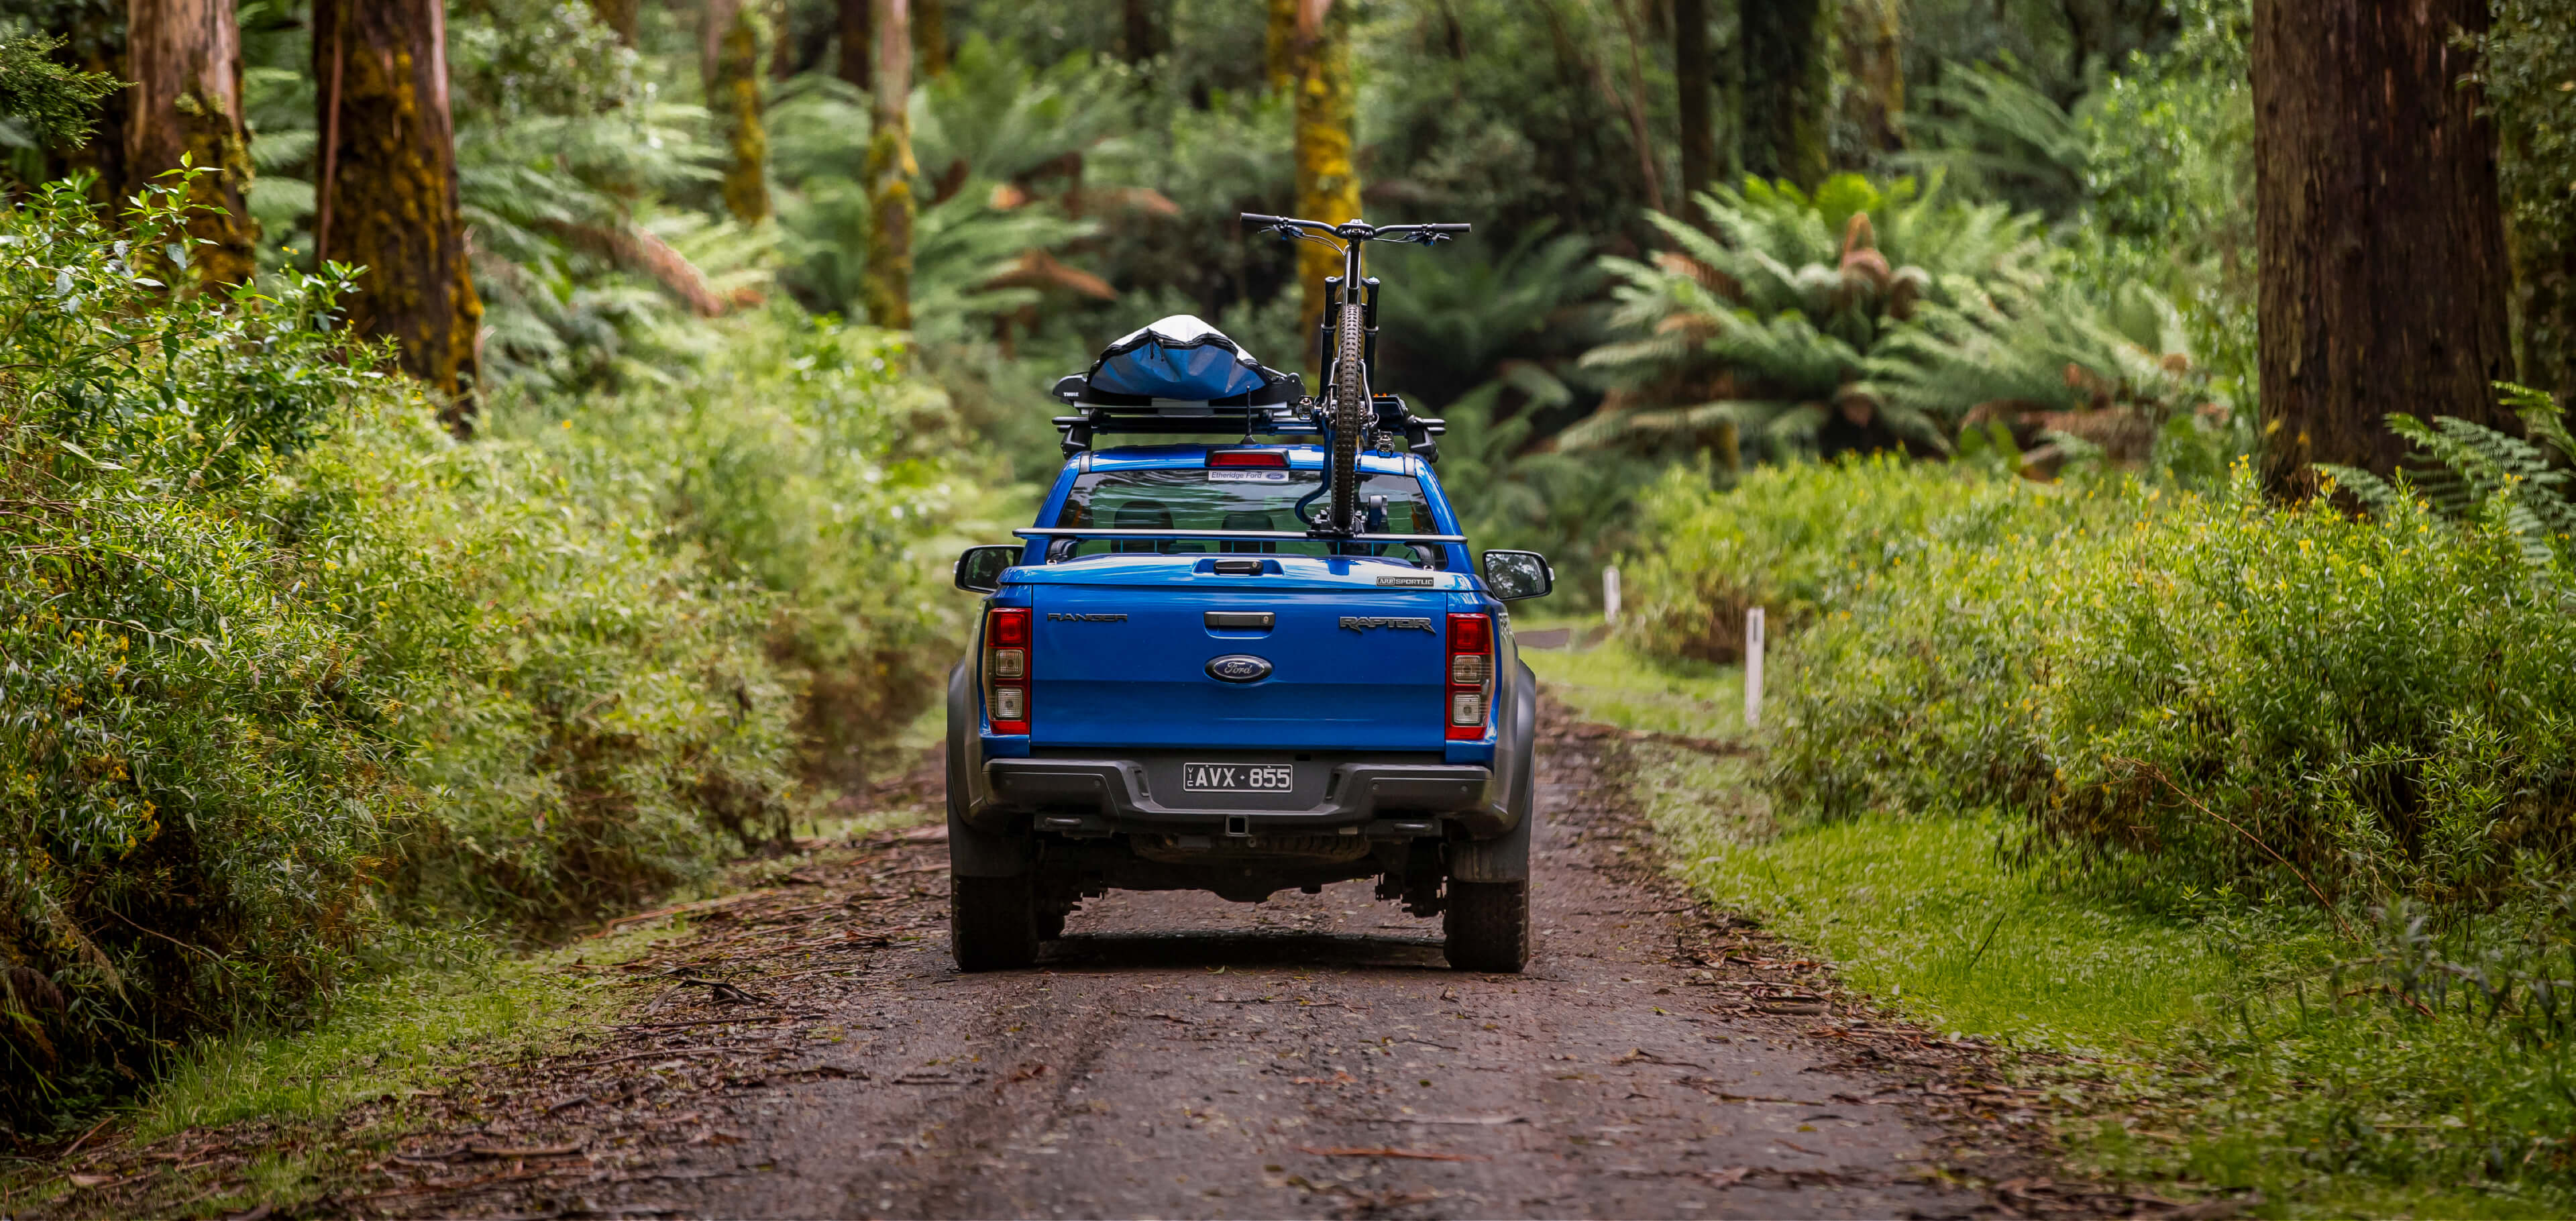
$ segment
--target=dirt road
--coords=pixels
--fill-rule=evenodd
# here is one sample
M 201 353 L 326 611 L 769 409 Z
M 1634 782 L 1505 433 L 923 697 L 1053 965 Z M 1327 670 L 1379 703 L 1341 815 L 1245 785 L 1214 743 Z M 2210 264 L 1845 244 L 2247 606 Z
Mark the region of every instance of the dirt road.
M 1534 897 L 1539 952 L 1524 976 L 1475 976 L 1444 965 L 1436 921 L 1411 918 L 1358 882 L 1250 907 L 1194 895 L 1118 894 L 1080 910 L 1034 971 L 960 976 L 946 957 L 944 851 L 934 827 L 818 855 L 769 888 L 695 909 L 694 936 L 614 974 L 658 995 L 639 1018 L 575 1052 L 532 1064 L 491 1065 L 413 1107 L 431 1121 L 377 1147 L 346 1188 L 306 1211 L 327 1215 L 844 1217 L 1340 1216 L 1946 1216 L 1978 1211 L 1997 1198 L 1936 1167 L 1999 1179 L 2026 1161 L 2011 1095 L 1977 1080 L 1976 1056 L 1840 1008 L 1811 963 L 1788 962 L 1761 937 L 1699 915 L 1669 887 L 1604 771 L 1616 771 L 1619 741 L 1610 730 L 1557 730 L 1546 741 Z

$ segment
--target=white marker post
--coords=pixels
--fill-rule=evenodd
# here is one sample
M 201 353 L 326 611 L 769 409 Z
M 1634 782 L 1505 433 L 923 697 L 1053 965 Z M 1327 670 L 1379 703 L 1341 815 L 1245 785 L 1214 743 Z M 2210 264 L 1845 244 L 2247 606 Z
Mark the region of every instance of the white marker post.
M 1602 583 L 1605 625 L 1616 626 L 1621 608 L 1621 591 L 1618 571 L 1615 566 L 1605 566 L 1602 572 Z
M 1763 694 L 1765 610 L 1755 606 L 1746 611 L 1744 657 L 1745 724 L 1748 730 L 1758 728 Z

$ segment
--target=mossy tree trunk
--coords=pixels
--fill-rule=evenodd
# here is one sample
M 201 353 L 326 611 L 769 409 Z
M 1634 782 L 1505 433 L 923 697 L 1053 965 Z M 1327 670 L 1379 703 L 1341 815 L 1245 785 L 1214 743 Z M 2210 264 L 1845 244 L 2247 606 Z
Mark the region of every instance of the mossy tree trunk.
M 1902 118 L 1906 102 L 1903 66 L 1903 0 L 1842 0 L 1841 37 L 1844 70 L 1849 83 L 1843 98 L 1843 114 L 1850 130 L 1857 132 L 1871 149 L 1894 152 L 1904 146 Z
M 943 0 L 912 0 L 910 7 L 911 35 L 919 73 L 925 77 L 935 78 L 945 74 L 949 65 L 949 46 L 945 25 Z
M 632 48 L 636 44 L 639 28 L 640 0 L 591 0 L 593 12 L 601 23 L 616 34 L 622 45 Z
M 870 90 L 872 85 L 874 46 L 872 35 L 874 0 L 838 0 L 837 26 L 838 32 L 837 77 L 862 90 Z
M 1714 70 L 1709 42 L 1707 0 L 1673 0 L 1673 41 L 1678 110 L 1682 198 L 1676 202 L 1682 216 L 1697 225 L 1702 219 L 1695 197 L 1709 188 L 1718 170 L 1711 99 Z
M 242 114 L 240 37 L 233 0 L 130 0 L 128 5 L 127 71 L 132 82 L 123 134 L 128 196 L 186 161 L 207 171 L 193 179 L 189 202 L 197 208 L 188 226 L 191 235 L 205 242 L 189 254 L 200 284 L 210 286 L 242 284 L 255 275 L 258 229 L 244 202 L 252 175 Z
M 1294 107 L 1294 147 L 1297 196 L 1295 216 L 1334 223 L 1361 218 L 1360 184 L 1354 160 L 1356 95 L 1352 74 L 1352 3 L 1323 0 L 1297 0 L 1290 37 Z M 1319 243 L 1301 242 L 1295 244 L 1302 292 L 1300 337 L 1316 336 L 1327 305 L 1323 280 L 1343 271 L 1341 257 Z
M 1743 62 L 1741 156 L 1746 172 L 1769 178 L 1785 178 L 1807 189 L 1820 183 L 1828 171 L 1827 113 L 1831 98 L 1830 27 L 1825 0 L 1739 0 L 1739 47 Z
M 871 323 L 891 329 L 908 331 L 912 325 L 910 290 L 915 202 L 911 182 L 917 171 L 910 144 L 908 106 L 911 83 L 913 46 L 908 0 L 873 0 L 872 24 L 877 52 L 873 75 L 875 88 L 875 127 L 869 146 L 865 174 L 872 212 L 865 275 L 865 303 Z
M 322 147 L 316 225 L 317 257 L 365 267 L 358 296 L 348 302 L 350 327 L 359 334 L 394 339 L 403 368 L 451 397 L 443 418 L 460 433 L 469 429 L 482 309 L 472 279 L 459 199 L 445 58 L 443 0 L 315 0 L 312 29 Z
M 1265 33 L 1265 67 L 1270 88 L 1275 91 L 1288 90 L 1297 73 L 1297 31 L 1300 0 L 1266 0 L 1267 18 Z
M 2511 370 L 2505 299 L 2509 279 L 2498 189 L 2495 140 L 2476 89 L 2461 86 L 2473 58 L 2455 39 L 2487 28 L 2488 0 L 2423 0 L 2402 6 L 2368 0 L 2256 0 L 2252 44 L 2259 270 L 2259 369 L 2266 486 L 2278 495 L 2301 496 L 2314 486 L 2313 463 L 2329 462 L 2391 473 L 2409 447 L 2383 423 L 2388 412 L 2448 415 L 2512 428 L 2489 383 Z
M 772 213 L 766 179 L 766 141 L 763 111 L 761 53 L 765 25 L 757 4 L 738 0 L 710 0 L 706 6 L 702 67 L 708 108 L 728 149 L 720 193 L 729 214 L 746 224 L 758 224 Z

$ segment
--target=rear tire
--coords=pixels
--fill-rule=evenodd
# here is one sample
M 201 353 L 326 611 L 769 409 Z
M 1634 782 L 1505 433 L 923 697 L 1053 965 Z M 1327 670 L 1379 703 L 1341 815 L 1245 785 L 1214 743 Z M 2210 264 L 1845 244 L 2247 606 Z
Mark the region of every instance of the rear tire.
M 1036 898 L 1032 877 L 951 877 L 951 930 L 953 958 L 961 971 L 976 972 L 1028 967 L 1035 961 L 1038 949 Z
M 1458 970 L 1516 974 L 1524 969 L 1529 957 L 1530 939 L 1526 881 L 1498 882 L 1463 882 L 1450 880 L 1444 910 L 1445 954 L 1451 965 Z

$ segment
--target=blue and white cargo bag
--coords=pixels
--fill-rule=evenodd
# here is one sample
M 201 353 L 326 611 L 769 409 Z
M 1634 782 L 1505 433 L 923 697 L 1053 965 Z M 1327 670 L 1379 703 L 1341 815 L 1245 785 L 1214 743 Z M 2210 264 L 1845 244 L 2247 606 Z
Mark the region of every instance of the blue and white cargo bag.
M 1085 376 L 1064 379 L 1058 388 L 1059 397 L 1090 405 L 1136 407 L 1175 405 L 1253 406 L 1284 402 L 1298 396 L 1292 388 L 1300 379 L 1268 369 L 1226 335 L 1198 317 L 1187 314 L 1168 316 L 1118 339 L 1106 347 Z

